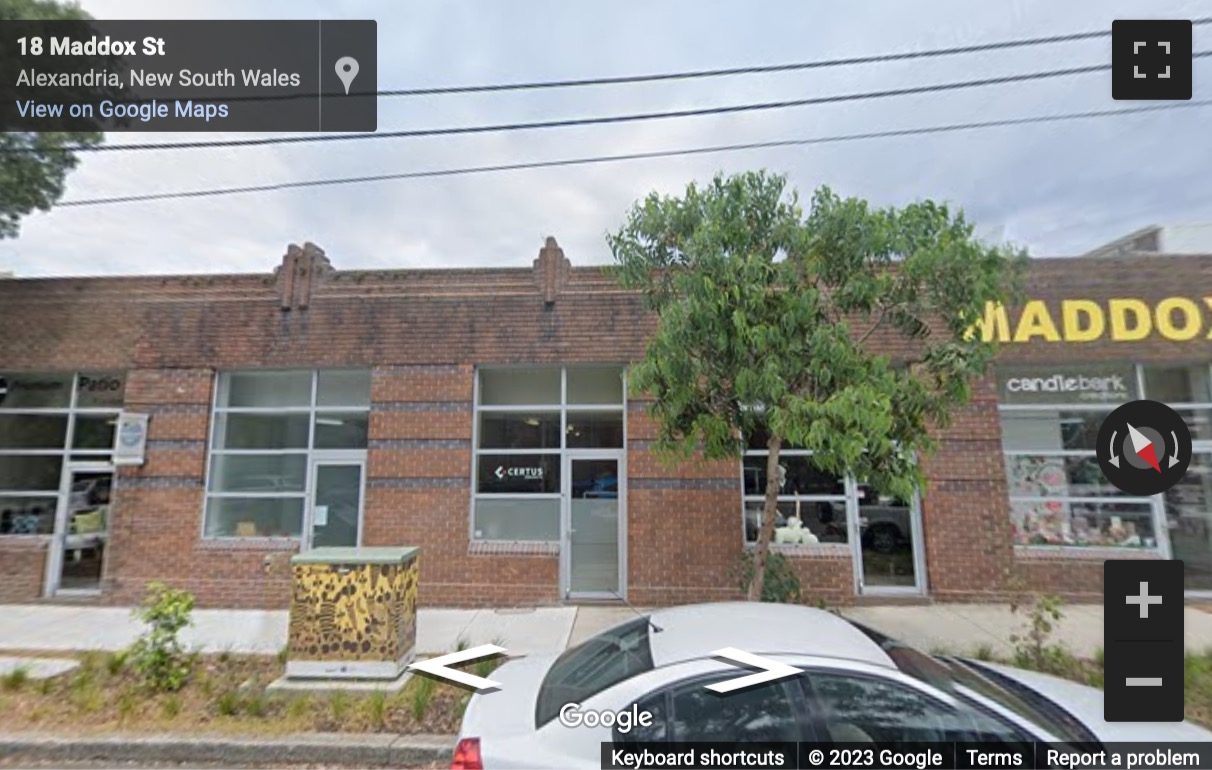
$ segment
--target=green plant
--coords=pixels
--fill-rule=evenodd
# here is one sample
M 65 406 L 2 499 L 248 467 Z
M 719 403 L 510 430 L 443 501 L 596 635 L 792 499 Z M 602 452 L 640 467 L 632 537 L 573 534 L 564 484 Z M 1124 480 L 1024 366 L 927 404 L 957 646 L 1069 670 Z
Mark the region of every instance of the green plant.
M 332 719 L 339 725 L 344 723 L 349 713 L 351 705 L 351 697 L 344 691 L 336 690 L 331 693 L 329 699 L 329 708 Z
M 13 691 L 20 690 L 27 684 L 30 679 L 30 667 L 27 665 L 18 665 L 0 677 L 0 685 L 4 690 Z
M 118 697 L 117 703 L 118 717 L 119 724 L 125 724 L 128 720 L 135 712 L 138 705 L 138 695 L 129 688 L 124 688 Z
M 37 690 L 40 695 L 48 695 L 53 691 L 55 682 L 53 678 L 48 677 L 37 680 Z
M 1029 610 L 1025 632 L 1010 634 L 1013 662 L 1019 667 L 1063 675 L 1071 674 L 1081 665 L 1063 646 L 1050 641 L 1058 623 L 1063 619 L 1062 600 L 1054 595 L 1040 595 Z M 1023 608 L 1015 602 L 1010 608 L 1015 615 Z
M 128 654 L 126 650 L 113 652 L 106 656 L 104 663 L 104 667 L 107 673 L 111 676 L 116 676 L 125 668 L 128 658 Z
M 456 641 L 454 652 L 461 652 L 470 648 L 470 642 L 468 638 L 464 636 L 459 636 Z
M 288 717 L 296 720 L 301 719 L 311 712 L 313 704 L 311 696 L 304 694 L 300 694 L 290 699 L 288 703 L 287 710 Z
M 87 651 L 81 655 L 79 668 L 82 670 L 96 671 L 105 670 L 105 654 L 99 651 Z
M 783 554 L 772 551 L 765 556 L 767 560 L 764 580 L 762 581 L 761 602 L 800 603 L 802 599 L 800 581 L 790 562 Z M 748 593 L 755 578 L 755 552 L 745 549 L 730 571 L 730 578 L 735 581 L 742 592 Z
M 988 662 L 994 660 L 994 651 L 992 645 L 986 643 L 982 643 L 977 646 L 973 652 L 973 656 L 976 660 Z
M 182 700 L 178 695 L 174 694 L 167 697 L 163 702 L 162 706 L 163 712 L 166 717 L 171 719 L 177 717 L 182 708 Z
M 369 695 L 366 701 L 366 705 L 371 725 L 376 729 L 383 729 L 386 723 L 387 701 L 388 703 L 387 693 L 381 690 L 377 690 Z
M 285 665 L 289 658 L 289 654 L 290 650 L 289 645 L 284 645 L 278 652 L 276 656 L 277 662 L 281 665 Z
M 249 716 L 256 718 L 261 718 L 266 716 L 269 712 L 269 703 L 268 696 L 264 688 L 258 685 L 255 685 L 246 692 L 244 705 L 245 711 Z
M 414 680 L 409 700 L 410 710 L 414 720 L 419 723 L 423 720 L 431 705 L 436 689 L 436 679 L 423 675 L 418 675 Z
M 216 710 L 219 715 L 229 717 L 237 715 L 240 710 L 240 693 L 235 689 L 229 689 L 222 692 L 216 701 Z
M 161 583 L 152 583 L 142 606 L 135 611 L 136 616 L 149 627 L 129 650 L 129 658 L 133 667 L 148 688 L 162 692 L 175 692 L 183 687 L 196 665 L 196 656 L 186 649 L 180 638 L 181 631 L 192 623 L 192 613 L 195 601 L 191 593 L 171 588 Z
M 75 686 L 69 696 L 69 701 L 80 710 L 87 713 L 95 713 L 102 710 L 105 704 L 105 694 L 95 681 L 88 679 L 81 679 L 82 684 Z

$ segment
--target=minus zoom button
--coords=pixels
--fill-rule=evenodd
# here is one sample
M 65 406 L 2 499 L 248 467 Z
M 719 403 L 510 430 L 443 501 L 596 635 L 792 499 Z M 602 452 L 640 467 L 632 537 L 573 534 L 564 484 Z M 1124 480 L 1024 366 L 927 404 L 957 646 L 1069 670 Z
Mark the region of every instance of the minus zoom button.
M 1159 687 L 1163 686 L 1163 678 L 1159 677 L 1127 677 L 1124 684 L 1129 687 Z

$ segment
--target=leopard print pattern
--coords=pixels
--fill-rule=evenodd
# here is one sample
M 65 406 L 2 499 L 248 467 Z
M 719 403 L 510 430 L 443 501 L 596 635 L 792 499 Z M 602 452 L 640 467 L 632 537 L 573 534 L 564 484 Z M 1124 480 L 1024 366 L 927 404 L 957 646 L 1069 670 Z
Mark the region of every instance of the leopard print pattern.
M 289 622 L 289 655 L 292 660 L 395 661 L 409 654 L 415 642 L 419 565 L 415 559 L 407 564 L 372 564 L 352 569 L 323 564 L 293 564 L 294 583 Z

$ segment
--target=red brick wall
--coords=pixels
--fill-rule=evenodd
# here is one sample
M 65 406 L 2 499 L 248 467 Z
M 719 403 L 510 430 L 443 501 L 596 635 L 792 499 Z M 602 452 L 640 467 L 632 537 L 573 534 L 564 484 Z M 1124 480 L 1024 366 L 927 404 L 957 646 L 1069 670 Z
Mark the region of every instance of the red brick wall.
M 139 597 L 150 580 L 165 580 L 197 592 L 203 605 L 284 606 L 287 586 L 284 577 L 265 578 L 265 557 L 289 555 L 292 545 L 228 544 L 201 540 L 204 473 L 214 371 L 233 368 L 371 366 L 374 372 L 364 543 L 421 546 L 422 600 L 425 604 L 502 605 L 558 601 L 558 559 L 553 552 L 503 553 L 469 542 L 473 371 L 476 365 L 636 361 L 654 321 L 634 295 L 623 292 L 598 268 L 571 268 L 551 243 L 533 269 L 317 272 L 308 293 L 286 285 L 282 275 L 0 281 L 0 367 L 17 370 L 128 369 L 127 407 L 151 414 L 147 464 L 119 473 L 104 584 L 107 601 L 127 603 Z M 930 484 L 922 504 L 927 571 L 932 596 L 945 600 L 995 598 L 1017 584 L 1090 596 L 1097 592 L 1097 560 L 1037 556 L 1013 549 L 994 392 L 987 381 L 940 439 L 939 452 L 926 461 Z M 742 536 L 739 472 L 735 462 L 664 465 L 651 456 L 652 427 L 635 403 L 628 411 L 628 582 L 634 603 L 657 604 L 739 596 L 727 573 L 740 552 Z M 1212 283 L 1212 257 L 1147 256 L 1082 261 L 1038 260 L 1032 264 L 1029 296 L 1048 299 L 1120 296 L 1185 296 Z M 1185 343 L 1146 342 L 1006 345 L 1001 361 L 1142 360 L 1212 360 L 1212 341 L 1202 338 Z M 810 598 L 843 603 L 853 594 L 852 560 L 848 554 L 828 549 L 790 556 Z M 0 537 L 0 567 L 13 594 L 35 596 L 41 584 L 40 554 Z
M 17 536 L 15 537 L 0 537 L 0 604 L 26 602 L 38 599 L 42 594 L 48 542 L 48 538 L 32 536 Z

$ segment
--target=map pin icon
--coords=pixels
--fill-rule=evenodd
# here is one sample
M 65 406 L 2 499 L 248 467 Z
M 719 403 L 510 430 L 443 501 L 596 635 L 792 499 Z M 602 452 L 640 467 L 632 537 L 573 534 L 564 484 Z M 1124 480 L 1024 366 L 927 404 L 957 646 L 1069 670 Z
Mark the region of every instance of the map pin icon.
M 336 61 L 335 69 L 337 75 L 343 84 L 345 89 L 346 95 L 348 95 L 351 84 L 356 77 L 359 71 L 359 65 L 356 59 L 347 56 L 341 58 Z

